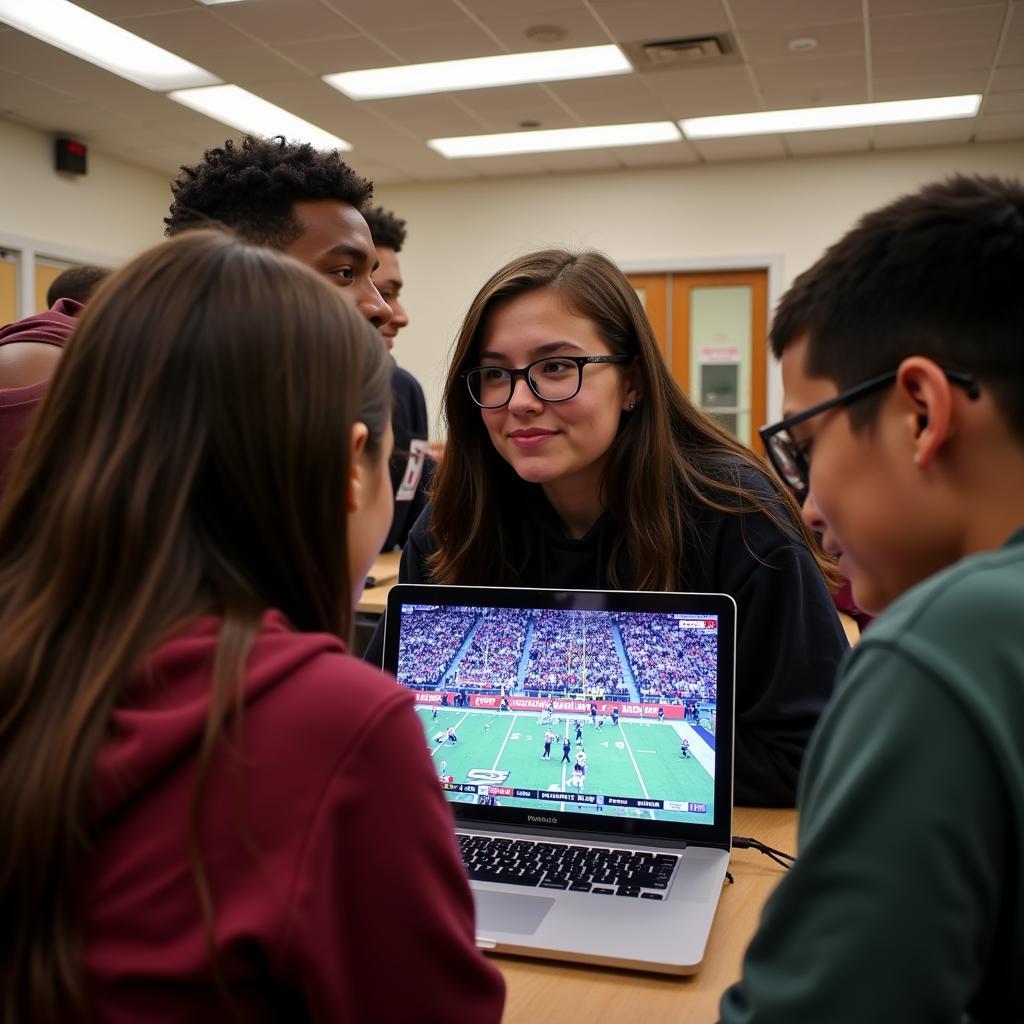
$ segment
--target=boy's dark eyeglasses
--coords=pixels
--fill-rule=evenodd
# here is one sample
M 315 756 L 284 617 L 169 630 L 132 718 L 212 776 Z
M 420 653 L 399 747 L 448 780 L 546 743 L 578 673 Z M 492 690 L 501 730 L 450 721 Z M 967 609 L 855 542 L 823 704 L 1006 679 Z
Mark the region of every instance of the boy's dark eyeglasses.
M 809 461 L 806 455 L 807 445 L 794 440 L 790 433 L 792 427 L 835 407 L 846 406 L 895 381 L 899 371 L 893 370 L 865 381 L 841 392 L 830 399 L 775 423 L 760 428 L 759 433 L 773 467 L 801 504 L 807 496 L 808 486 Z M 971 374 L 959 371 L 943 369 L 944 374 L 952 383 L 964 387 L 969 398 L 974 401 L 980 394 L 979 386 Z
M 539 359 L 522 368 L 509 368 L 497 366 L 480 366 L 460 374 L 466 381 L 470 396 L 477 405 L 486 409 L 502 408 L 512 399 L 517 378 L 524 377 L 533 395 L 545 402 L 552 403 L 570 400 L 580 392 L 584 366 L 595 363 L 623 363 L 632 361 L 632 356 L 620 355 L 602 356 L 556 356 Z

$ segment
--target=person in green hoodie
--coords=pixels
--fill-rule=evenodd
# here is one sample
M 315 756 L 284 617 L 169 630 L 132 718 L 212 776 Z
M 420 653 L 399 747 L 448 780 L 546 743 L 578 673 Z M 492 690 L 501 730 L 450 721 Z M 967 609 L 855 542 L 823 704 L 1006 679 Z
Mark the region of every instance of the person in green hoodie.
M 781 303 L 772 326 L 772 349 L 782 362 L 785 419 L 761 430 L 771 459 L 803 504 L 803 516 L 852 582 L 854 599 L 868 612 L 884 612 L 845 661 L 834 698 L 811 740 L 799 786 L 799 860 L 769 901 L 744 961 L 742 979 L 724 994 L 720 1012 L 724 1024 L 791 1022 L 988 1022 L 1021 1020 L 1024 1000 L 1024 623 L 1024 184 L 992 178 L 956 177 L 905 196 L 868 215 L 796 281 Z

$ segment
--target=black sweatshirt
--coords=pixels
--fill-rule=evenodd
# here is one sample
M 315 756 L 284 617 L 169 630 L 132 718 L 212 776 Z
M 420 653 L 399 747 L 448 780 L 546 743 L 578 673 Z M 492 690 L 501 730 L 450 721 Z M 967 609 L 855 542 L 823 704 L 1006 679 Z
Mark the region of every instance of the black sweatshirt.
M 689 510 L 690 534 L 684 554 L 683 591 L 728 593 L 737 601 L 735 803 L 747 805 L 794 806 L 799 769 L 810 735 L 832 692 L 840 659 L 849 646 L 829 593 L 813 557 L 796 534 L 786 535 L 759 513 L 740 516 L 697 505 Z M 537 514 L 529 518 L 537 526 L 516 585 L 562 589 L 611 589 L 607 564 L 618 526 L 606 513 L 581 540 L 565 537 L 556 515 L 537 488 Z M 412 528 L 401 559 L 399 582 L 432 583 L 426 560 L 434 550 L 429 504 Z M 742 482 L 770 501 L 775 491 L 760 473 L 742 468 Z M 384 631 L 379 627 L 363 657 L 380 666 Z M 619 564 L 620 578 L 629 579 L 628 565 Z

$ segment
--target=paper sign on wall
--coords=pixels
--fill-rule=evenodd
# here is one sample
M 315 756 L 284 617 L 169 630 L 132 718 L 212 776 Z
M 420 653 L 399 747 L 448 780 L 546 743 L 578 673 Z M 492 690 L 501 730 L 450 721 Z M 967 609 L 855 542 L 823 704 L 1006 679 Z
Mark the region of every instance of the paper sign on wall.
M 735 345 L 720 345 L 716 346 L 701 346 L 698 351 L 698 359 L 701 364 L 733 364 L 740 363 L 742 355 L 740 347 Z

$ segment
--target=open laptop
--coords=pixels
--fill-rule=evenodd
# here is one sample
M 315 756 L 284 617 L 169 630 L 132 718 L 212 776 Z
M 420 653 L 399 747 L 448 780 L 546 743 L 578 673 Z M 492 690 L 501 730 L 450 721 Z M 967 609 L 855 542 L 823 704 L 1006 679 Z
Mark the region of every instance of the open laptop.
M 680 974 L 693 973 L 701 963 L 728 863 L 732 829 L 733 716 L 736 610 L 732 598 L 719 594 L 577 591 L 408 585 L 392 588 L 386 612 L 384 667 L 414 692 L 426 742 L 456 819 L 456 829 L 476 901 L 478 946 L 490 950 Z

